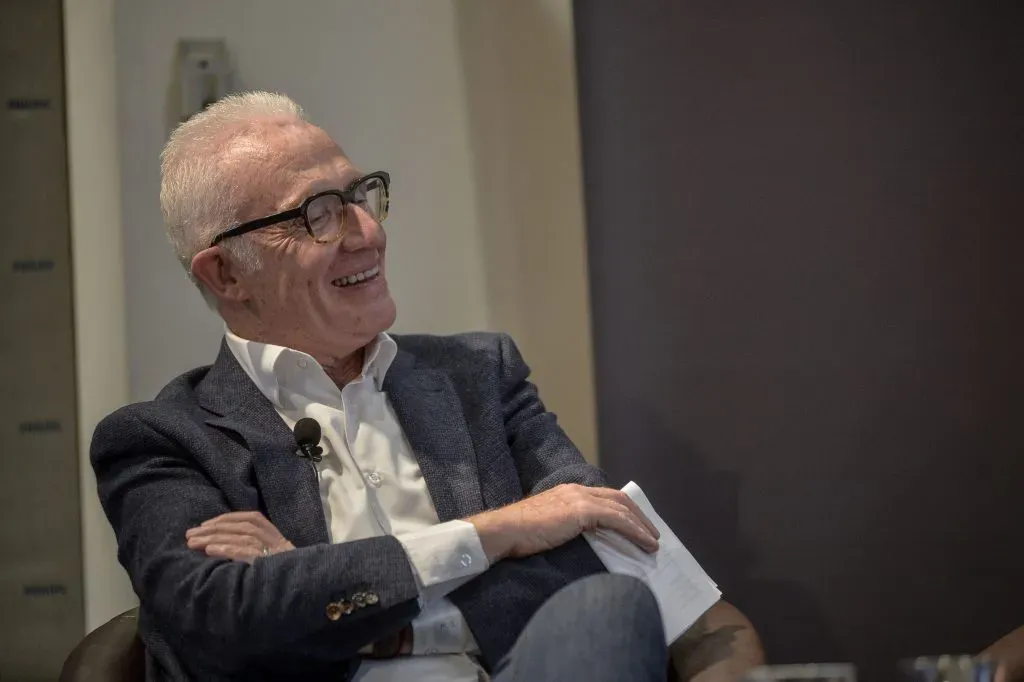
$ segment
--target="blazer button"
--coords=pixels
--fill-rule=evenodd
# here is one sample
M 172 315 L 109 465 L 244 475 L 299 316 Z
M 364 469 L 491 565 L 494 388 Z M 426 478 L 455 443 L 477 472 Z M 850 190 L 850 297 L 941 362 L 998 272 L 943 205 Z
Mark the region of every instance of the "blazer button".
M 379 601 L 379 597 L 376 593 L 372 592 L 367 592 L 365 599 L 367 605 L 376 605 Z
M 348 615 L 352 613 L 354 609 L 354 607 L 352 603 L 348 601 L 343 601 L 338 604 L 342 610 L 342 615 Z
M 343 614 L 342 604 L 337 602 L 327 604 L 326 613 L 327 618 L 331 621 L 338 621 Z
M 366 595 L 361 592 L 357 592 L 352 597 L 352 601 L 356 608 L 361 608 L 367 605 Z

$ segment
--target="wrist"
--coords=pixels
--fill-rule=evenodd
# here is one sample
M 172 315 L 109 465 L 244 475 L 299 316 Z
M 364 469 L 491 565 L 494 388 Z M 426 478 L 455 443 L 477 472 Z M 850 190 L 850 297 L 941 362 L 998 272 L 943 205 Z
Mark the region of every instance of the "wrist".
M 493 564 L 507 557 L 511 551 L 510 534 L 506 523 L 500 510 L 482 512 L 465 520 L 475 527 L 482 548 L 490 564 Z

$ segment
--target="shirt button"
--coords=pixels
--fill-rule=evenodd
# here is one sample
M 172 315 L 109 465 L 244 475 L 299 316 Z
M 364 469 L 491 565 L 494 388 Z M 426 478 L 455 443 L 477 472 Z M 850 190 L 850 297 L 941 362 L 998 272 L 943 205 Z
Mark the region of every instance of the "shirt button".
M 460 562 L 463 567 L 469 567 L 472 563 L 472 557 L 467 553 L 463 553 L 460 558 Z
M 433 647 L 430 647 L 425 650 L 425 654 L 430 655 L 434 655 L 438 653 L 438 649 L 437 649 Z
M 367 474 L 366 477 L 367 481 L 372 485 L 379 488 L 382 482 L 382 478 L 378 472 L 374 471 Z
M 297 365 L 301 368 L 305 369 L 306 368 L 308 363 L 307 362 L 306 358 L 302 357 L 300 357 L 297 361 Z

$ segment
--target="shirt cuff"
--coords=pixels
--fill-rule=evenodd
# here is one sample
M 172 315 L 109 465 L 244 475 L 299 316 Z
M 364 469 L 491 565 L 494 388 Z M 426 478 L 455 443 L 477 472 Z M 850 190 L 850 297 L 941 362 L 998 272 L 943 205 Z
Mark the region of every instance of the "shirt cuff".
M 442 597 L 487 569 L 489 565 L 476 529 L 470 522 L 455 520 L 426 528 L 422 530 L 396 537 L 404 547 L 420 589 L 421 605 Z
M 433 655 L 437 654 L 478 653 L 478 647 L 465 619 L 457 607 L 446 598 L 439 598 L 425 605 L 418 616 L 412 621 L 413 635 L 412 655 Z

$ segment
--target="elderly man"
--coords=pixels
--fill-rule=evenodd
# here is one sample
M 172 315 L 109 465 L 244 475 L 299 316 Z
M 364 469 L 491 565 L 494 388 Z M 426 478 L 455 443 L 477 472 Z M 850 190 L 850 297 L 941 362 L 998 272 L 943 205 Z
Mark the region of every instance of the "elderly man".
M 141 600 L 140 621 L 150 679 L 498 680 L 665 680 L 669 659 L 656 603 L 641 581 L 607 574 L 580 533 L 595 528 L 615 530 L 648 552 L 657 549 L 657 531 L 626 495 L 605 487 L 601 472 L 587 464 L 541 403 L 515 345 L 504 335 L 388 336 L 396 311 L 387 285 L 385 220 L 390 200 L 390 176 L 358 170 L 326 132 L 307 122 L 297 104 L 278 94 L 250 93 L 218 101 L 174 131 L 163 152 L 161 202 L 167 229 L 179 259 L 227 327 L 215 364 L 189 372 L 168 385 L 154 401 L 124 407 L 98 425 L 91 450 L 103 506 L 117 534 L 120 557 Z M 671 655 L 686 675 L 733 677 L 760 659 L 756 636 L 742 615 L 722 602 L 676 644 Z

